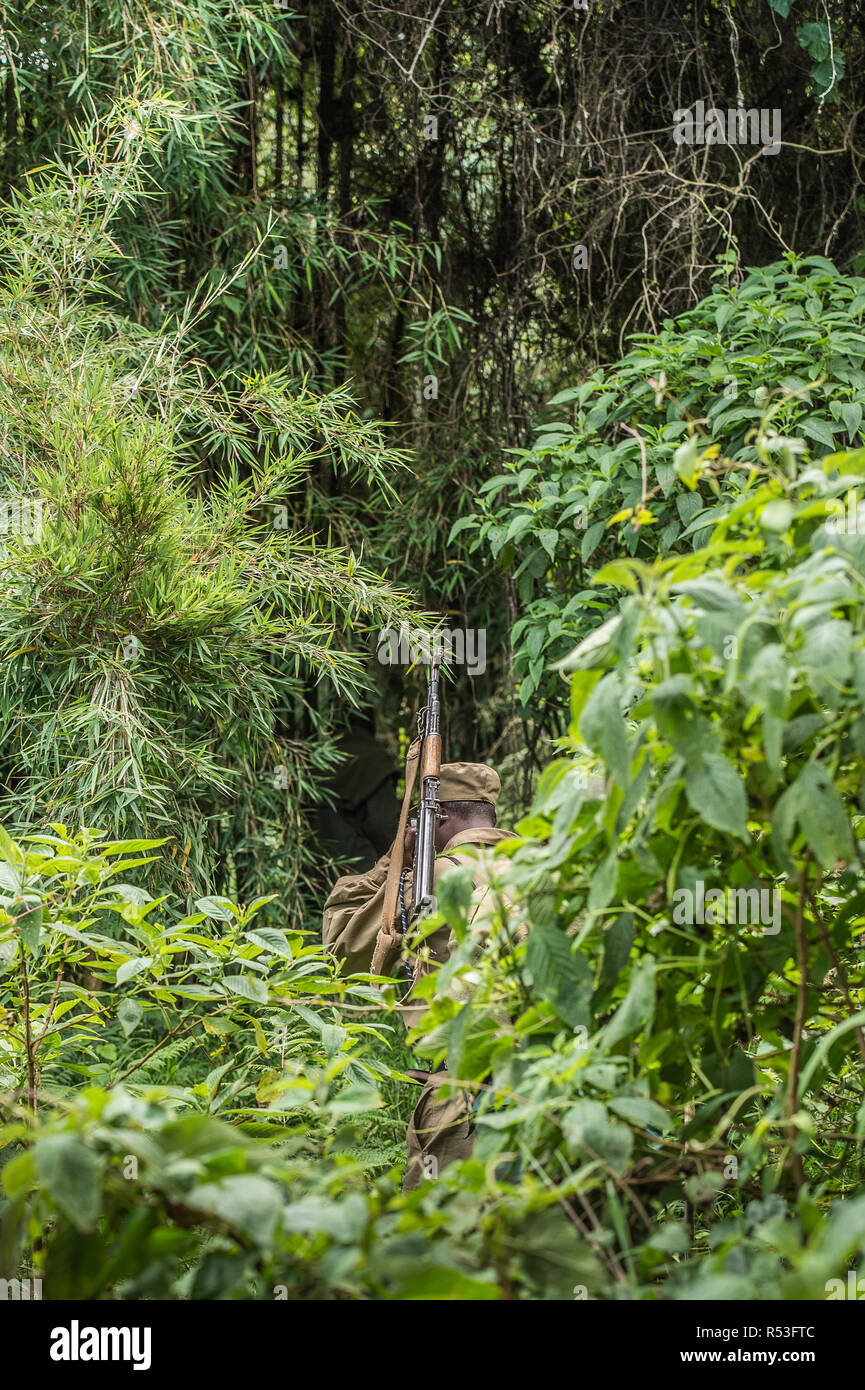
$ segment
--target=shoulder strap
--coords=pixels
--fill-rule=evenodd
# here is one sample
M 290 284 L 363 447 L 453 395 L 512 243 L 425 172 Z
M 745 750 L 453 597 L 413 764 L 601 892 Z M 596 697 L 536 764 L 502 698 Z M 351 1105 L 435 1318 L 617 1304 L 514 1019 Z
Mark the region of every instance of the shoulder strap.
M 394 926 L 403 856 L 403 846 L 413 790 L 417 773 L 420 745 L 420 739 L 412 741 L 407 755 L 405 777 L 405 793 L 399 819 L 395 842 L 386 882 L 381 924 L 377 937 L 370 968 L 372 974 L 385 974 L 390 955 L 401 948 L 402 936 Z

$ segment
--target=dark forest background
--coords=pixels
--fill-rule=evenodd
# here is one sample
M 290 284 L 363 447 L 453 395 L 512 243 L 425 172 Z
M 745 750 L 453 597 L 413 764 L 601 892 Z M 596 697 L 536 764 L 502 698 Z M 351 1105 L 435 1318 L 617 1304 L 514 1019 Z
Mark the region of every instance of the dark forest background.
M 141 159 L 153 195 L 114 208 L 110 236 L 120 253 L 106 279 L 117 311 L 153 334 L 180 316 L 188 297 L 233 277 L 196 317 L 191 340 L 202 387 L 229 376 L 242 388 L 275 373 L 292 390 L 308 463 L 305 484 L 286 497 L 290 529 L 351 552 L 449 625 L 487 631 L 487 671 L 474 679 L 459 671 L 446 702 L 446 757 L 491 758 L 502 766 L 511 808 L 524 806 L 535 774 L 567 722 L 567 700 L 531 699 L 511 636 L 526 601 L 545 581 L 543 547 L 523 574 L 512 550 L 472 550 L 474 531 L 453 524 L 472 514 L 479 488 L 559 413 L 545 402 L 623 355 L 632 333 L 654 333 L 713 289 L 789 252 L 829 257 L 843 273 L 860 269 L 865 241 L 860 185 L 863 31 L 853 4 L 755 0 L 708 3 L 432 3 L 212 3 L 208 0 L 51 5 L 35 2 L 0 6 L 3 54 L 2 179 L 8 195 L 54 159 L 72 160 L 75 130 L 121 118 L 121 139 L 134 145 L 156 98 L 167 130 Z M 336 639 L 364 665 L 354 698 L 379 736 L 397 756 L 421 685 L 375 661 L 375 634 L 348 623 Z M 771 157 L 754 148 L 674 143 L 674 112 L 698 102 L 781 111 L 783 149 Z M 348 718 L 348 703 L 326 683 L 310 679 L 280 709 L 274 733 L 283 749 L 323 749 Z M 342 465 L 312 403 L 330 393 L 333 420 L 350 397 L 358 429 L 386 421 L 367 449 L 387 469 L 392 493 Z M 200 488 L 213 488 L 225 469 L 219 451 L 201 434 L 192 442 Z M 307 811 L 317 798 L 314 776 L 294 787 Z M 242 861 L 234 819 L 231 856 Z

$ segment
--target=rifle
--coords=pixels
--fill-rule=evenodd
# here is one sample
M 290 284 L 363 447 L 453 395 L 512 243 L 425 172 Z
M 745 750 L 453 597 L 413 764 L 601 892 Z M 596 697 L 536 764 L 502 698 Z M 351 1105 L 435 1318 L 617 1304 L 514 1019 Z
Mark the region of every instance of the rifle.
M 409 924 L 433 909 L 435 838 L 439 809 L 439 785 L 441 753 L 439 679 L 442 653 L 439 645 L 432 654 L 426 704 L 418 715 L 418 734 L 408 750 L 405 778 L 405 793 L 386 883 L 381 926 L 378 933 L 370 969 L 372 974 L 386 974 L 392 956 L 402 951 L 402 933 L 394 927 L 402 868 L 403 848 L 413 790 L 419 766 L 421 771 L 418 825 L 413 860 L 413 890 Z
M 413 862 L 413 888 L 410 924 L 434 907 L 434 878 L 435 840 L 439 810 L 439 782 L 441 763 L 439 680 L 441 649 L 437 647 L 432 656 L 426 706 L 417 719 L 421 738 L 421 778 L 417 832 Z

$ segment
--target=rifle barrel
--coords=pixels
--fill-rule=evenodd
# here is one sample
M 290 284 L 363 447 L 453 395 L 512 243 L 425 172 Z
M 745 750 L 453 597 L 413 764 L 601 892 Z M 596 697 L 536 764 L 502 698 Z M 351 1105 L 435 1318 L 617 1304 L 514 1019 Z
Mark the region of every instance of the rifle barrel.
M 424 712 L 424 728 L 421 755 L 418 829 L 414 860 L 412 906 L 412 920 L 430 910 L 434 897 L 435 838 L 439 805 L 439 779 L 441 760 L 439 677 L 442 650 L 438 647 L 432 656 L 426 708 Z

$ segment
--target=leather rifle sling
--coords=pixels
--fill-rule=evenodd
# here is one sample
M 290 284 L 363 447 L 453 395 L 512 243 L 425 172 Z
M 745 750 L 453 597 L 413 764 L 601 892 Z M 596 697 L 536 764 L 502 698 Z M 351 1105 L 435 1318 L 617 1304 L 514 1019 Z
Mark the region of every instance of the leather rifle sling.
M 420 745 L 420 740 L 416 739 L 411 744 L 407 755 L 405 777 L 405 793 L 401 809 L 391 862 L 388 867 L 381 924 L 377 936 L 370 969 L 373 975 L 384 975 L 392 953 L 400 951 L 402 944 L 402 933 L 393 925 L 396 915 L 400 876 L 403 865 L 403 846 L 412 796 L 417 774 Z

